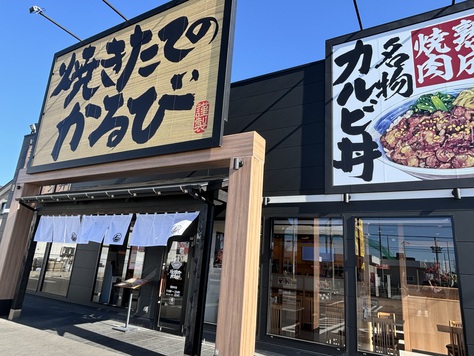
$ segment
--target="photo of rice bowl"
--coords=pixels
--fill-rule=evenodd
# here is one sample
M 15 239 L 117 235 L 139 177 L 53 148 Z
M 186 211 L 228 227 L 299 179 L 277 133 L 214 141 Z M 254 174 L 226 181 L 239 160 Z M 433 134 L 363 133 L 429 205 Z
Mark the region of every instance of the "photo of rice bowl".
M 470 176 L 474 176 L 474 88 L 464 88 L 445 92 L 434 92 L 421 95 L 418 99 L 407 102 L 381 116 L 373 126 L 374 132 L 373 136 L 378 142 L 382 155 L 381 160 L 387 164 L 413 176 L 424 179 L 445 178 L 454 178 Z

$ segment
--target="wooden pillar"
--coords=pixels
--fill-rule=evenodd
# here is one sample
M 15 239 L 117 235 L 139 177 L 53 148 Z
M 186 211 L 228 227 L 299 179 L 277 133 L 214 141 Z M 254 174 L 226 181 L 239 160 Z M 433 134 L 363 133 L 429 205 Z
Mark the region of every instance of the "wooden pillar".
M 263 160 L 253 157 L 240 157 L 232 159 L 230 168 L 228 198 L 226 212 L 225 238 L 218 313 L 216 341 L 216 350 L 221 355 L 230 355 L 249 356 L 254 355 L 255 349 L 256 324 L 258 292 L 258 278 L 260 247 L 261 215 L 263 183 Z M 239 158 L 243 165 L 237 169 L 238 163 Z
M 2 282 L 0 290 L 0 314 L 4 314 L 3 306 L 8 308 L 7 313 L 9 312 L 9 306 L 13 299 L 17 282 L 19 281 L 21 269 L 24 262 L 25 251 L 30 230 L 30 226 L 33 216 L 33 211 L 25 207 L 20 205 L 17 199 L 24 196 L 33 195 L 38 194 L 38 186 L 31 184 L 16 184 L 6 222 L 4 233 L 0 245 L 0 281 Z

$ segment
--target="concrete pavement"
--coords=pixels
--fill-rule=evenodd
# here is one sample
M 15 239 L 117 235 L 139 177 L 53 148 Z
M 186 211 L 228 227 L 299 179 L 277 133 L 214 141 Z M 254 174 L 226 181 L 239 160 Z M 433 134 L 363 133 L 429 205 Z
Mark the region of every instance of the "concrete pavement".
M 48 355 L 88 356 L 93 355 L 137 355 L 174 356 L 183 355 L 184 345 L 184 338 L 144 327 L 139 327 L 135 330 L 125 332 L 113 329 L 124 325 L 126 318 L 126 311 L 122 309 L 114 309 L 79 305 L 33 295 L 26 295 L 21 314 L 19 318 L 13 321 L 0 317 L 0 354 L 12 356 L 31 355 L 39 356 Z M 213 356 L 215 345 L 203 339 L 201 356 Z M 282 354 L 263 352 L 254 355 L 263 356 L 277 356 Z M 135 326 L 131 321 L 130 325 Z
M 104 349 L 100 349 L 96 346 L 70 339 L 61 337 L 56 334 L 47 332 L 3 319 L 0 319 L 0 337 L 1 353 L 4 355 L 49 355 L 53 356 L 58 355 L 68 355 L 89 356 L 93 354 L 99 354 L 102 356 L 108 356 L 117 355 L 116 352 Z

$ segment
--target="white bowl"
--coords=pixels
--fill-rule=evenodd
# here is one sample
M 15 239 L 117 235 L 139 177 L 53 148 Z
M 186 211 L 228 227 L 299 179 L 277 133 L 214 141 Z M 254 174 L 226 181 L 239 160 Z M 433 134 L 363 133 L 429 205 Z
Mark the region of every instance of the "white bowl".
M 441 179 L 449 179 L 474 177 L 474 167 L 455 169 L 454 168 L 444 169 L 413 167 L 402 165 L 391 160 L 387 157 L 384 148 L 380 141 L 380 137 L 387 131 L 387 129 L 409 110 L 412 105 L 415 104 L 419 96 L 439 91 L 457 96 L 462 90 L 471 89 L 465 86 L 461 87 L 453 87 L 446 90 L 432 90 L 426 93 L 421 94 L 415 99 L 409 99 L 394 108 L 393 107 L 388 109 L 380 115 L 378 119 L 374 120 L 367 130 L 371 134 L 374 141 L 378 144 L 378 148 L 382 155 L 378 160 L 389 166 L 390 166 L 406 173 L 412 176 L 426 180 Z

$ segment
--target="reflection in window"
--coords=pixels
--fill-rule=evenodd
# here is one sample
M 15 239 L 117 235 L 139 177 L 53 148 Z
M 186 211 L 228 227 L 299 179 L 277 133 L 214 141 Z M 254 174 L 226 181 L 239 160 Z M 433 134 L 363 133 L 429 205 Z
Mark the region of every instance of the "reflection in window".
M 217 324 L 217 318 L 219 299 L 221 280 L 222 261 L 224 248 L 224 232 L 225 225 L 224 221 L 215 221 L 214 224 L 212 240 L 211 255 L 208 283 L 206 295 L 206 304 L 204 321 L 207 323 Z
M 268 333 L 277 335 L 335 345 L 339 347 L 345 345 L 344 315 L 343 232 L 341 219 L 323 218 L 313 219 L 283 219 L 275 220 L 273 226 L 273 250 L 271 264 L 271 293 L 268 314 Z
M 400 350 L 421 352 L 425 354 L 446 354 L 446 346 L 449 342 L 449 320 L 461 320 L 455 256 L 451 220 L 447 218 L 409 218 L 399 219 L 356 219 L 356 246 L 358 277 L 357 288 L 358 350 L 389 354 L 399 354 Z
M 41 291 L 48 293 L 62 296 L 66 296 L 68 289 L 76 248 L 76 244 L 52 243 L 51 248 L 47 262 L 45 266 L 46 270 Z
M 97 270 L 96 279 L 94 287 L 93 300 L 95 302 L 100 302 L 104 304 L 108 304 L 108 299 L 105 295 L 105 293 L 102 293 L 102 289 L 104 286 L 104 277 L 107 264 L 107 260 L 109 248 L 108 246 L 103 246 L 101 249 Z M 108 288 L 111 289 L 111 284 Z
M 30 272 L 28 281 L 27 288 L 30 291 L 36 292 L 37 289 L 42 268 L 43 268 L 43 264 L 45 252 L 46 252 L 47 242 L 37 242 Z

